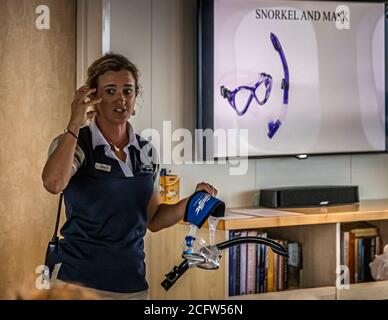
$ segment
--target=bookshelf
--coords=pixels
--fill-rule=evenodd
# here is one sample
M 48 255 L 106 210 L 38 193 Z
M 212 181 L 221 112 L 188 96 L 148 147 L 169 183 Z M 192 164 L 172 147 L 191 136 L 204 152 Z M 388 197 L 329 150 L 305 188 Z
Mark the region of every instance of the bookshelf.
M 340 262 L 340 239 L 341 227 L 347 223 L 362 221 L 368 222 L 375 226 L 379 229 L 383 244 L 388 244 L 388 199 L 365 200 L 353 205 L 333 206 L 314 208 L 301 208 L 283 209 L 301 214 L 296 216 L 272 217 L 267 218 L 248 216 L 232 219 L 221 220 L 217 227 L 216 241 L 221 242 L 228 238 L 230 230 L 253 229 L 267 232 L 269 238 L 281 238 L 299 242 L 302 246 L 303 256 L 303 275 L 300 289 L 236 296 L 228 296 L 229 269 L 228 252 L 224 250 L 219 269 L 210 271 L 197 268 L 188 270 L 169 291 L 165 291 L 160 285 L 166 273 L 170 271 L 173 266 L 181 262 L 180 256 L 184 237 L 189 229 L 184 223 L 180 223 L 173 227 L 159 232 L 148 235 L 147 269 L 148 279 L 150 285 L 151 299 L 388 299 L 388 281 L 370 282 L 351 284 L 349 289 L 337 289 L 335 285 L 337 276 L 336 269 Z M 198 234 L 207 240 L 209 235 L 205 224 Z

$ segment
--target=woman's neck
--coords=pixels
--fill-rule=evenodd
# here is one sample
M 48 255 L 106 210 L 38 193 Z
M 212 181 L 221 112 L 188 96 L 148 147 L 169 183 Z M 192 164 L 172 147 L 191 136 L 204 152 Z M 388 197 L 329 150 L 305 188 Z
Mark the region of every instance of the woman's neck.
M 116 145 L 121 144 L 125 141 L 127 144 L 128 140 L 124 137 L 128 136 L 127 133 L 127 122 L 124 123 L 114 124 L 106 122 L 103 120 L 96 117 L 95 119 L 96 123 L 97 126 L 102 134 L 108 142 L 108 143 Z

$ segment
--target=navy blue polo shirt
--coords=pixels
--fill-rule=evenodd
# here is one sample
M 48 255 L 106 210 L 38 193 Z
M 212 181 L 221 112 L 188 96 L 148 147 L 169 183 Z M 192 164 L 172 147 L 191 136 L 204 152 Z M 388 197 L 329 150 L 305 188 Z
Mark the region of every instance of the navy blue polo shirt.
M 78 144 L 84 155 L 84 159 L 64 191 L 64 198 L 67 220 L 61 230 L 63 238 L 60 242 L 59 249 L 59 258 L 62 264 L 58 274 L 58 279 L 101 290 L 126 293 L 141 291 L 147 289 L 148 285 L 145 278 L 146 272 L 144 260 L 144 238 L 147 227 L 147 219 L 146 208 L 154 190 L 154 181 L 156 166 L 153 162 L 145 163 L 140 151 L 131 144 L 129 152 L 133 176 L 126 176 L 123 171 L 118 161 L 106 155 L 104 144 L 93 147 L 90 127 L 85 127 L 80 130 Z M 135 135 L 141 149 L 145 147 L 148 142 Z

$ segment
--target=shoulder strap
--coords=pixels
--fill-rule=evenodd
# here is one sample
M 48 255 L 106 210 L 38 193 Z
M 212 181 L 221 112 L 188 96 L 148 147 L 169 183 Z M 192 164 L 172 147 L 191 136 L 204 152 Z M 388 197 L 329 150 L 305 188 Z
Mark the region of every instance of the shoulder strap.
M 60 196 L 57 211 L 57 215 L 56 220 L 54 233 L 52 239 L 52 241 L 55 241 L 59 239 L 58 236 L 58 230 L 60 218 L 61 209 L 63 196 L 63 194 L 61 191 Z

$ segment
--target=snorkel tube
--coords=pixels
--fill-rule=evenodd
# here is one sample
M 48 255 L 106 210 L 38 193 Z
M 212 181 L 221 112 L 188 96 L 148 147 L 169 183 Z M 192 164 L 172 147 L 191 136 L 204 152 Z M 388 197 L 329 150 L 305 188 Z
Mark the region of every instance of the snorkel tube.
M 184 248 L 181 255 L 183 260 L 178 266 L 174 266 L 172 270 L 166 274 L 164 279 L 161 285 L 166 291 L 170 289 L 181 276 L 190 268 L 196 267 L 207 270 L 214 270 L 219 268 L 221 256 L 221 251 L 233 246 L 245 243 L 255 243 L 264 245 L 269 247 L 276 253 L 283 256 L 288 257 L 288 252 L 282 245 L 271 239 L 259 237 L 243 237 L 230 239 L 217 244 L 215 242 L 215 236 L 217 223 L 219 218 L 224 216 L 225 212 L 225 203 L 203 191 L 197 191 L 189 199 L 186 208 L 185 215 L 183 220 L 189 224 L 189 231 L 184 240 Z M 197 232 L 207 220 L 209 227 L 210 242 L 207 246 L 204 240 L 197 237 Z
M 279 40 L 275 34 L 271 32 L 270 35 L 271 41 L 275 49 L 278 53 L 280 57 L 283 68 L 284 77 L 281 83 L 281 89 L 283 89 L 283 104 L 284 106 L 281 113 L 279 117 L 276 121 L 270 121 L 268 124 L 268 137 L 271 138 L 273 137 L 281 125 L 285 117 L 287 109 L 289 97 L 289 89 L 290 85 L 289 80 L 289 73 L 288 64 L 283 50 Z

